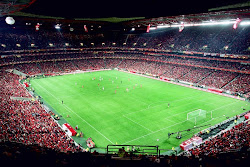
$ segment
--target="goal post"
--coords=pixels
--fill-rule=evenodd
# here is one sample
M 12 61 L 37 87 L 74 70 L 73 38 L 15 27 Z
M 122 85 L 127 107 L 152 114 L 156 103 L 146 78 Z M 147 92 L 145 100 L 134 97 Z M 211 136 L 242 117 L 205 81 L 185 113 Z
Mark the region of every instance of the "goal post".
M 208 119 L 212 119 L 212 111 L 208 111 L 200 109 L 198 109 L 187 113 L 187 120 L 195 123 L 195 125 L 196 125 L 198 121 L 203 121 Z

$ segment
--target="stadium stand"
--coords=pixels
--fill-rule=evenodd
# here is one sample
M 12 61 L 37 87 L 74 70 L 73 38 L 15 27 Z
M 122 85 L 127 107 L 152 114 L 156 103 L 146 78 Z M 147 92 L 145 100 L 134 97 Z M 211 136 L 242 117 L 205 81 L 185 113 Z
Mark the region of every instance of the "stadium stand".
M 33 144 L 37 144 L 43 147 L 51 148 L 51 149 L 63 151 L 81 151 L 82 149 L 75 145 L 74 141 L 65 134 L 65 133 L 46 111 L 43 109 L 38 101 L 12 100 L 11 97 L 32 97 L 26 90 L 23 86 L 19 84 L 19 78 L 17 75 L 9 73 L 10 72 L 1 71 L 1 77 L 0 79 L 2 84 L 1 88 L 1 97 L 0 95 L 1 102 L 0 106 L 1 110 L 1 128 L 0 141 L 8 141 L 20 143 L 27 145 Z
M 41 56 L 26 56 L 20 58 L 15 58 L 17 61 L 13 67 L 28 75 L 58 73 L 62 72 L 80 70 L 94 69 L 115 68 L 125 69 L 129 71 L 136 71 L 144 74 L 148 74 L 181 80 L 209 87 L 220 89 L 228 90 L 234 93 L 247 94 L 249 91 L 249 86 L 247 83 L 249 74 L 242 74 L 241 72 L 248 71 L 250 65 L 233 62 L 225 62 L 227 63 L 219 62 L 215 63 L 215 61 L 205 61 L 197 59 L 179 58 L 164 56 L 160 58 L 157 56 L 144 56 L 136 54 L 128 54 L 120 55 L 122 54 L 110 55 L 96 54 L 94 60 L 92 54 L 84 54 L 77 57 L 76 55 L 69 54 L 59 55 Z M 2 64 L 6 63 L 9 64 L 14 60 L 8 57 L 2 59 Z M 237 69 L 240 73 L 236 72 L 229 72 Z M 218 70 L 208 69 L 211 68 L 216 68 L 223 70 Z M 34 63 L 25 63 L 31 61 Z M 191 67 L 193 66 L 199 66 L 197 67 Z
M 167 32 L 140 35 L 134 34 L 124 34 L 115 39 L 106 38 L 100 34 L 88 34 L 47 31 L 49 30 L 31 31 L 12 30 L 0 32 L 0 51 L 1 55 L 0 64 L 0 84 L 0 107 L 1 111 L 0 120 L 1 160 L 8 162 L 24 164 L 28 162 L 40 162 L 41 166 L 48 164 L 58 166 L 74 165 L 79 161 L 84 161 L 86 166 L 114 166 L 118 165 L 123 166 L 131 165 L 131 160 L 138 160 L 136 165 L 151 166 L 220 166 L 226 163 L 232 166 L 236 165 L 243 165 L 249 158 L 249 133 L 250 127 L 248 123 L 242 123 L 216 137 L 193 149 L 189 150 L 188 156 L 165 156 L 155 157 L 151 155 L 136 155 L 126 154 L 127 161 L 123 164 L 115 159 L 110 155 L 101 155 L 97 152 L 89 153 L 69 137 L 54 120 L 49 113 L 45 111 L 37 100 L 14 100 L 10 97 L 33 98 L 19 81 L 22 77 L 5 70 L 15 69 L 31 77 L 38 74 L 47 75 L 59 74 L 67 72 L 118 68 L 160 78 L 167 78 L 176 82 L 183 81 L 191 83 L 195 86 L 219 89 L 228 94 L 250 98 L 249 59 L 226 57 L 220 57 L 220 54 L 234 54 L 245 55 L 249 54 L 250 34 L 249 27 L 240 28 L 235 31 L 226 26 L 224 27 L 209 28 L 191 27 L 187 28 L 181 33 L 172 28 Z M 210 53 L 219 54 L 215 56 L 194 54 L 185 54 L 184 51 Z
M 170 29 L 168 33 L 160 32 L 156 34 L 147 34 L 143 36 L 133 35 L 122 36 L 116 40 L 111 41 L 98 34 L 96 35 L 92 35 L 68 33 L 63 33 L 50 31 L 40 30 L 38 32 L 30 31 L 23 32 L 17 30 L 12 32 L 8 31 L 7 33 L 3 31 L 0 34 L 0 43 L 6 45 L 5 47 L 1 47 L 0 46 L 1 50 L 24 49 L 31 48 L 32 43 L 39 48 L 49 48 L 50 43 L 54 45 L 54 47 L 68 47 L 64 44 L 68 42 L 70 47 L 80 47 L 80 43 L 84 43 L 85 46 L 92 47 L 92 42 L 96 48 L 101 46 L 108 47 L 114 47 L 121 46 L 119 47 L 149 48 L 162 49 L 166 50 L 187 51 L 192 51 L 213 53 L 242 54 L 249 54 L 249 50 L 248 45 L 250 42 L 248 37 L 249 35 L 249 27 L 240 27 L 236 30 L 232 30 L 231 26 L 218 26 L 213 28 L 205 27 L 200 28 L 198 27 L 189 27 L 185 29 L 182 33 L 176 32 L 176 29 Z M 15 44 L 20 44 L 20 47 L 19 47 Z M 234 36 L 234 38 L 230 37 Z
M 216 154 L 224 152 L 224 153 L 229 152 L 240 150 L 246 152 L 249 147 L 249 130 L 250 126 L 249 122 L 244 122 L 234 126 L 233 128 L 222 133 L 220 135 L 208 140 L 203 144 L 197 147 L 190 150 L 190 153 L 194 155 L 216 155 Z

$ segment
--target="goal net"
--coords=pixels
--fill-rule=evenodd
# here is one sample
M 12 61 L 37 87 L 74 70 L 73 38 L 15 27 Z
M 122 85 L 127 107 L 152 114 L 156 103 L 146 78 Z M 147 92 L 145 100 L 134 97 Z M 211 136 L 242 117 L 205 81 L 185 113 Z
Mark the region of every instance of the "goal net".
M 208 118 L 212 118 L 212 112 L 207 112 L 206 110 L 198 109 L 196 110 L 195 110 L 191 112 L 187 113 L 187 120 L 195 123 L 196 126 L 197 122 L 202 121 L 204 121 Z

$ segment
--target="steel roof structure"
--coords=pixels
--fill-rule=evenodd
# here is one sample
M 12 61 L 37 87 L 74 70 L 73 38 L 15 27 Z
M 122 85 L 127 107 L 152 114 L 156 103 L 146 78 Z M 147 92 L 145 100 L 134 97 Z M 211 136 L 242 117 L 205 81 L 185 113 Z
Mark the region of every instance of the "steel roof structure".
M 191 24 L 205 22 L 213 21 L 232 20 L 236 20 L 237 18 L 244 19 L 250 19 L 250 9 L 242 9 L 240 10 L 221 11 L 204 13 L 194 14 L 185 15 L 171 16 L 163 17 L 146 19 L 136 20 L 129 21 L 125 23 L 126 25 L 134 27 L 139 25 L 142 26 L 147 26 L 149 25 L 153 26 L 164 25 L 171 25 L 184 23 L 182 24 Z
M 14 13 L 28 7 L 29 6 L 35 2 L 37 0 L 1 0 L 0 5 L 0 16 L 3 16 L 8 15 L 12 13 Z

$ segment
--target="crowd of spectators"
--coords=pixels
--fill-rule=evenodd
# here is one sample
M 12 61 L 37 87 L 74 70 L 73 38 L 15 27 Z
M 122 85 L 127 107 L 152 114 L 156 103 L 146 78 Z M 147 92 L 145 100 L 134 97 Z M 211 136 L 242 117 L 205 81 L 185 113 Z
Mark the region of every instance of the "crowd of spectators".
M 52 119 L 51 115 L 44 110 L 38 101 L 34 100 L 14 100 L 10 97 L 28 98 L 32 99 L 32 97 L 20 83 L 19 85 L 19 76 L 5 71 L 0 71 L 0 80 L 1 84 L 0 91 L 0 108 L 1 112 L 0 117 L 0 132 L 0 141 L 8 141 L 21 143 L 27 145 L 33 144 L 37 144 L 40 146 L 45 147 L 64 152 L 70 151 L 74 152 L 83 151 L 80 147 L 75 145 L 73 139 L 69 138 L 56 122 Z
M 140 43 L 140 40 L 146 41 L 147 46 L 141 45 L 140 47 L 147 47 L 152 48 L 172 50 L 181 51 L 195 51 L 215 53 L 224 53 L 245 54 L 249 53 L 248 47 L 250 42 L 246 35 L 249 35 L 249 28 L 240 28 L 234 31 L 231 26 L 225 26 L 221 27 L 217 26 L 218 27 L 187 27 L 180 33 L 174 28 L 169 28 L 167 32 L 154 33 L 154 35 L 145 35 L 137 40 L 137 43 Z M 133 47 L 139 47 L 139 45 L 137 45 Z M 133 44 L 130 45 L 132 48 Z
M 201 85 L 205 85 L 209 87 L 217 88 L 221 88 L 227 84 L 234 79 L 237 75 L 237 73 L 228 72 L 224 71 L 215 71 L 212 73 L 207 77 L 200 82 L 198 83 Z
M 243 151 L 224 153 L 220 153 L 206 156 L 201 154 L 192 155 L 186 156 L 182 155 L 178 156 L 173 155 L 169 156 L 167 155 L 163 156 L 141 155 L 135 155 L 124 158 L 118 157 L 118 154 L 109 155 L 111 154 L 100 154 L 96 152 L 91 153 L 87 152 L 67 153 L 55 151 L 55 150 L 37 145 L 24 145 L 17 143 L 9 142 L 0 143 L 0 162 L 9 166 L 16 166 L 20 165 L 27 166 L 34 166 L 34 164 L 39 167 L 50 166 L 58 166 L 62 167 L 67 166 L 78 166 L 81 164 L 87 167 L 97 166 L 98 167 L 125 167 L 129 166 L 131 167 L 135 166 L 154 167 L 199 167 L 203 166 L 216 167 L 226 166 L 229 167 L 242 166 L 246 166 L 249 162 L 249 152 Z
M 22 49 L 43 48 L 48 48 L 53 47 L 51 48 L 57 47 L 55 48 L 68 47 L 74 46 L 81 47 L 80 43 L 83 43 L 83 46 L 86 46 L 86 41 L 90 40 L 95 40 L 96 36 L 94 35 L 92 36 L 88 34 L 84 35 L 83 34 L 65 33 L 42 30 L 38 31 L 33 31 L 29 29 L 25 30 L 26 29 L 22 30 L 11 30 L 1 31 L 0 34 L 0 50 L 15 50 Z M 90 42 L 89 45 L 91 45 Z
M 224 132 L 217 136 L 206 141 L 202 144 L 188 151 L 193 155 L 215 155 L 223 152 L 238 151 L 247 152 L 247 150 L 250 146 L 249 144 L 250 142 L 250 136 L 249 132 L 250 130 L 250 126 L 249 122 L 243 122 L 237 125 L 236 125 L 231 129 Z
M 72 72 L 78 70 L 89 70 L 113 68 L 118 68 L 130 71 L 134 71 L 139 73 L 152 75 L 165 78 L 189 82 L 198 85 L 225 90 L 234 93 L 247 94 L 249 91 L 249 74 L 244 74 L 236 72 L 230 72 L 230 70 L 239 70 L 243 72 L 249 71 L 250 65 L 236 62 L 219 61 L 211 60 L 204 60 L 192 58 L 185 58 L 170 56 L 153 56 L 128 53 L 124 54 L 84 53 L 82 54 L 59 54 L 32 56 L 23 56 L 19 58 L 14 58 L 8 57 L 1 59 L 2 63 L 7 63 L 11 64 L 6 68 L 14 68 L 28 75 L 57 73 Z M 210 69 L 215 67 L 223 70 Z M 12 65 L 13 61 L 17 64 Z
M 18 64 L 15 66 L 15 70 L 16 69 L 28 75 L 33 75 L 37 74 L 42 73 L 39 67 L 38 68 L 38 63 L 36 64 L 32 64 L 33 63 L 29 64 Z
M 215 53 L 244 54 L 250 54 L 249 46 L 250 42 L 249 37 L 249 27 L 239 27 L 235 30 L 230 26 L 214 26 L 212 27 L 186 27 L 181 33 L 175 28 L 170 28 L 165 31 L 161 31 L 153 33 L 139 34 L 125 34 L 121 33 L 115 37 L 110 38 L 110 36 L 102 32 L 98 32 L 94 34 L 88 34 L 69 32 L 63 32 L 52 30 L 44 30 L 42 29 L 38 31 L 28 29 L 20 30 L 7 30 L 0 33 L 0 50 L 27 49 L 33 48 L 74 47 L 117 47 L 140 48 L 151 48 L 168 50 L 179 51 L 191 51 Z
M 225 89 L 230 90 L 233 92 L 237 92 L 243 94 L 250 92 L 250 86 L 249 88 L 250 79 L 249 75 L 245 74 L 239 74 L 239 76 L 238 76 L 229 84 L 225 86 Z
M 3 71 L 0 71 L 0 77 L 1 75 L 0 82 L 1 80 L 0 94 L 2 99 L 3 97 L 3 100 L 1 100 L 3 103 L 5 96 L 7 99 L 13 96 L 18 97 L 31 97 L 31 96 L 22 85 L 19 84 L 19 76 L 16 75 L 11 73 L 7 73 Z
M 212 71 L 204 68 L 191 68 L 190 72 L 186 73 L 186 75 L 181 76 L 179 79 L 183 81 L 194 83 L 199 83 L 202 79 L 207 77 Z

